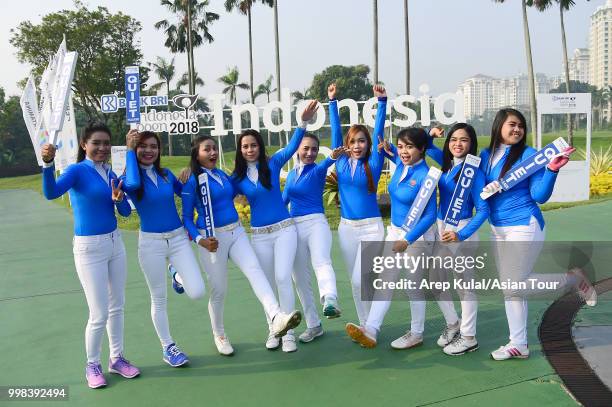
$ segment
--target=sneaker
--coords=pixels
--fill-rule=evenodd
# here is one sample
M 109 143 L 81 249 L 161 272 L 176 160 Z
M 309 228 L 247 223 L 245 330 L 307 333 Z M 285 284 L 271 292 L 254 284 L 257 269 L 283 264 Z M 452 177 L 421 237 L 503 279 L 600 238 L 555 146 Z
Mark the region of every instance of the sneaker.
M 440 336 L 437 341 L 437 345 L 443 348 L 452 342 L 455 337 L 460 333 L 461 320 L 459 320 L 453 325 L 447 325 Z
M 301 311 L 295 310 L 290 313 L 286 314 L 282 312 L 277 313 L 274 317 L 272 323 L 272 329 L 271 333 L 275 336 L 280 338 L 286 334 L 289 330 L 294 328 L 300 324 L 301 320 Z
M 307 328 L 303 333 L 299 335 L 299 338 L 300 342 L 307 343 L 312 341 L 316 338 L 322 336 L 324 332 L 320 323 L 318 326 L 311 328 Z
M 463 335 L 459 334 L 446 346 L 444 347 L 443 352 L 448 355 L 462 355 L 466 353 L 476 351 L 479 346 L 477 342 L 475 337 L 472 339 L 466 339 Z
M 176 278 L 177 272 L 175 268 L 174 268 L 172 264 L 168 264 L 168 272 L 170 275 L 172 279 L 172 286 L 176 293 L 181 294 L 185 293 L 184 292 L 184 287 L 178 282 Z
M 226 336 L 220 336 L 214 335 L 214 341 L 218 351 L 221 355 L 228 356 L 229 356 L 233 355 L 234 351 L 234 350 L 229 340 Z
M 130 364 L 130 362 L 123 357 L 123 354 L 118 357 L 109 359 L 109 365 L 108 369 L 110 373 L 118 374 L 126 378 L 133 378 L 141 374 L 138 368 Z
M 523 359 L 527 359 L 529 356 L 529 350 L 527 345 L 523 346 L 516 346 L 509 343 L 507 345 L 503 346 L 496 350 L 491 353 L 491 357 L 495 360 L 505 360 L 513 358 Z
M 189 361 L 188 357 L 173 343 L 166 347 L 163 351 L 163 361 L 173 367 L 177 367 L 182 366 L 190 362 Z
M 372 348 L 376 347 L 377 343 L 376 336 L 366 331 L 366 329 L 362 327 L 352 323 L 346 323 L 345 329 L 350 338 L 354 341 L 358 343 L 363 347 L 368 348 Z
M 404 335 L 398 338 L 391 343 L 391 347 L 399 350 L 412 348 L 423 344 L 423 339 L 422 335 L 413 334 L 411 331 L 407 331 Z
M 290 334 L 288 334 L 282 337 L 282 351 L 287 353 L 291 353 L 297 351 L 297 346 L 295 338 L 295 336 Z
M 87 363 L 85 373 L 86 371 L 86 378 L 88 386 L 93 389 L 97 388 L 106 387 L 107 383 L 102 372 L 101 364 L 97 363 Z
M 597 294 L 594 288 L 582 269 L 578 268 L 573 268 L 569 273 L 573 274 L 577 277 L 577 281 L 575 286 L 578 294 L 583 301 L 589 306 L 594 307 L 597 303 Z
M 341 316 L 341 311 L 338 307 L 336 297 L 326 296 L 323 307 L 323 315 L 327 317 L 328 319 L 332 319 L 337 318 Z
M 269 350 L 275 350 L 279 348 L 280 344 L 280 338 L 275 336 L 274 334 L 270 333 L 265 344 L 266 348 Z

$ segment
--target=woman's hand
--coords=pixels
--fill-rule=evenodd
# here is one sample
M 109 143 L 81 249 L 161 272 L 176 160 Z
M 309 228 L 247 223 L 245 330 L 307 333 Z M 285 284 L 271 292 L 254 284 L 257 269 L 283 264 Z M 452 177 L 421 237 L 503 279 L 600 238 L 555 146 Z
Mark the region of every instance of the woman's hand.
M 373 86 L 373 92 L 375 97 L 379 98 L 383 97 L 387 97 L 386 91 L 384 86 L 378 84 Z
M 333 83 L 328 86 L 328 96 L 329 100 L 335 99 L 336 97 L 337 92 L 337 88 L 335 83 Z
M 140 137 L 139 133 L 137 129 L 130 129 L 126 136 L 126 146 L 131 150 L 135 150 L 137 146 L 140 141 Z
M 183 184 L 184 184 L 187 182 L 191 175 L 191 169 L 190 167 L 186 167 L 182 169 L 181 170 L 178 176 L 179 181 Z
M 444 134 L 445 130 L 441 127 L 437 126 L 432 128 L 431 127 L 429 134 L 434 138 L 440 138 L 444 137 Z
M 483 192 L 484 192 L 488 194 L 493 194 L 497 192 L 501 191 L 501 187 L 499 182 L 497 181 L 492 181 L 492 182 L 488 184 L 483 188 Z
M 312 100 L 308 105 L 304 111 L 302 113 L 301 118 L 302 122 L 310 122 L 314 117 L 319 106 L 318 101 L 316 100 Z
M 117 179 L 112 179 L 111 181 L 112 195 L 112 200 L 116 203 L 123 201 L 124 197 L 124 192 L 121 188 L 123 183 L 123 180 L 119 180 L 117 184 Z
M 350 154 L 350 150 L 349 148 L 344 146 L 341 146 L 333 150 L 330 156 L 332 159 L 336 160 L 341 156 L 344 154 L 348 155 Z
M 459 240 L 457 233 L 453 231 L 444 231 L 441 238 L 442 238 L 442 242 L 458 242 Z
M 41 151 L 42 160 L 46 163 L 50 163 L 55 160 L 53 159 L 55 158 L 56 150 L 55 146 L 49 143 L 47 143 L 42 146 Z
M 394 242 L 392 250 L 397 253 L 399 252 L 403 252 L 407 249 L 409 244 L 408 243 L 406 240 L 402 239 Z
M 380 152 L 382 148 L 389 156 L 394 157 L 394 153 L 392 151 L 391 146 L 388 140 L 384 140 L 380 143 L 379 143 L 377 147 L 379 152 Z
M 572 147 L 568 147 L 568 148 L 564 150 L 563 155 L 558 156 L 552 159 L 550 163 L 548 165 L 548 169 L 555 172 L 558 172 L 560 168 L 561 168 L 566 165 L 569 161 L 569 157 L 572 153 L 576 151 L 576 148 Z
M 198 244 L 203 247 L 207 249 L 210 252 L 216 252 L 219 244 L 217 239 L 214 237 L 206 237 L 208 238 L 203 238 L 199 240 Z

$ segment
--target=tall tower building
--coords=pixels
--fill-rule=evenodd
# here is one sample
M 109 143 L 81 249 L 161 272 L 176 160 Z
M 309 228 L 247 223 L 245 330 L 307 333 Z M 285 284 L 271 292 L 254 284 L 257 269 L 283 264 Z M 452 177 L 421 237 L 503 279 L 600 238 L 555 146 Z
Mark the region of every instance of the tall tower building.
M 606 4 L 597 8 L 597 9 L 591 16 L 591 24 L 589 40 L 590 67 L 589 80 L 591 84 L 598 88 L 601 88 L 612 84 L 612 73 L 610 70 L 610 41 L 612 41 L 612 0 L 607 0 Z

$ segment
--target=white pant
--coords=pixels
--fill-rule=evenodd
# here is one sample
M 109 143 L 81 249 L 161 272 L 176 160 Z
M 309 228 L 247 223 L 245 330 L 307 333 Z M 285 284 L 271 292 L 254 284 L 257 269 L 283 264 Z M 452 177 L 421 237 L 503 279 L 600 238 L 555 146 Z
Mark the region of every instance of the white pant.
M 504 244 L 495 245 L 495 260 L 500 280 L 505 281 L 509 279 L 514 282 L 525 281 L 531 277 L 542 282 L 558 282 L 560 288 L 567 286 L 568 280 L 567 274 L 532 274 L 533 269 L 543 245 L 545 237 L 545 230 L 541 230 L 539 224 L 535 218 L 531 217 L 529 225 L 520 226 L 492 227 L 492 241 L 497 242 L 533 242 L 529 244 L 512 245 Z M 527 326 L 528 308 L 526 296 L 536 294 L 538 290 L 508 290 L 504 292 L 506 313 L 508 321 L 510 336 L 510 342 L 514 345 L 527 345 Z
M 253 249 L 270 285 L 277 289 L 281 311 L 285 313 L 289 313 L 295 310 L 295 296 L 291 277 L 297 246 L 297 232 L 294 225 L 289 225 L 279 230 L 269 233 L 252 234 L 252 241 Z M 271 330 L 271 318 L 268 314 L 268 324 Z M 292 334 L 294 330 L 290 330 L 287 334 Z
M 411 332 L 417 334 L 421 335 L 424 331 L 426 304 L 425 298 L 423 290 L 419 288 L 407 290 L 410 301 L 411 319 Z M 378 300 L 373 302 L 365 324 L 368 330 L 379 331 L 391 303 L 391 299 L 385 299 L 380 301 Z M 429 256 L 432 250 L 435 237 L 435 224 L 417 240 L 418 244 L 414 246 L 410 244 L 404 253 L 410 256 Z M 402 228 L 390 224 L 387 228 L 387 235 L 384 241 L 391 242 L 403 239 L 406 233 Z M 418 287 L 424 276 L 425 269 L 419 267 L 412 273 L 406 273 L 409 280 L 415 281 Z
M 337 298 L 336 281 L 331 259 L 332 234 L 324 214 L 313 214 L 295 218 L 297 231 L 298 242 L 293 271 L 293 278 L 295 282 L 297 293 L 303 308 L 307 328 L 313 328 L 321 324 L 315 303 L 311 285 L 311 277 L 310 264 L 316 276 L 321 304 L 323 303 L 326 296 Z
M 154 327 L 161 343 L 164 348 L 174 342 L 170 334 L 167 310 L 167 261 L 173 265 L 180 277 L 187 295 L 192 299 L 198 299 L 204 295 L 205 287 L 198 264 L 184 229 L 182 227 L 174 231 L 166 233 L 155 233 L 139 232 L 138 253 L 139 262 L 149 288 L 151 299 L 151 315 Z
M 381 217 L 376 218 L 370 218 L 358 221 L 349 221 L 342 218 L 338 229 L 340 246 L 342 251 L 348 274 L 351 284 L 353 297 L 355 304 L 360 325 L 365 324 L 370 310 L 371 302 L 362 300 L 361 295 L 361 241 L 382 241 L 384 237 L 384 227 Z
M 474 256 L 476 247 L 475 245 L 479 240 L 477 232 L 463 242 L 447 243 L 441 242 L 441 237 L 445 227 L 444 222 L 438 218 L 437 223 L 437 240 L 434 246 L 433 256 L 444 258 L 448 256 Z M 462 317 L 460 330 L 462 335 L 467 336 L 476 336 L 476 327 L 478 304 L 476 294 L 470 290 L 459 290 L 461 309 L 461 317 Z M 458 316 L 455 309 L 451 294 L 448 290 L 440 293 L 435 293 L 438 304 L 444 316 L 447 325 L 454 325 L 458 320 Z M 431 281 L 449 281 L 449 278 L 462 278 L 467 281 L 473 279 L 474 275 L 474 270 L 466 270 L 461 273 L 448 269 L 439 269 L 434 267 L 429 270 Z M 458 230 L 464 227 L 471 219 L 459 220 Z
M 223 317 L 224 309 L 224 301 L 227 290 L 227 263 L 230 258 L 246 276 L 254 292 L 264 309 L 267 320 L 270 320 L 279 312 L 280 308 L 273 291 L 260 265 L 243 226 L 238 226 L 230 231 L 214 231 L 219 244 L 216 254 L 216 262 L 212 263 L 211 254 L 206 248 L 199 246 L 199 255 L 210 286 L 210 296 L 208 308 L 212 326 L 213 334 L 219 336 L 225 336 Z
M 88 362 L 99 363 L 101 350 L 103 331 L 105 327 L 107 331 L 111 357 L 117 357 L 123 353 L 123 339 L 124 317 L 125 287 L 127 273 L 126 254 L 124 244 L 119 231 L 115 231 L 109 234 L 88 236 L 74 236 L 73 243 L 74 259 L 77 273 L 85 294 L 89 310 L 89 317 L 85 333 L 85 343 Z

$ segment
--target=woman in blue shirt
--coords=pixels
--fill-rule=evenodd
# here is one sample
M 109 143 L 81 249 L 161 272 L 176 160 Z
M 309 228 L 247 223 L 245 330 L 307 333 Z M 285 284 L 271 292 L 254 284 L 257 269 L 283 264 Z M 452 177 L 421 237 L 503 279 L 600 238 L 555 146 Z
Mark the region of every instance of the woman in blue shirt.
M 74 218 L 74 229 L 73 250 L 76 270 L 85 294 L 89 310 L 89 317 L 85 333 L 85 344 L 87 356 L 86 379 L 90 388 L 97 388 L 106 386 L 100 361 L 102 338 L 106 327 L 110 348 L 109 371 L 131 379 L 141 373 L 123 357 L 124 304 L 127 269 L 125 248 L 115 215 L 115 207 L 122 216 L 130 216 L 131 209 L 121 190 L 122 183 L 112 171 L 107 163 L 111 147 L 111 132 L 105 124 L 93 123 L 84 129 L 80 138 L 77 163 L 69 166 L 56 181 L 54 162 L 56 148 L 50 144 L 42 146 L 43 170 L 43 195 L 48 199 L 55 199 L 69 192 Z

